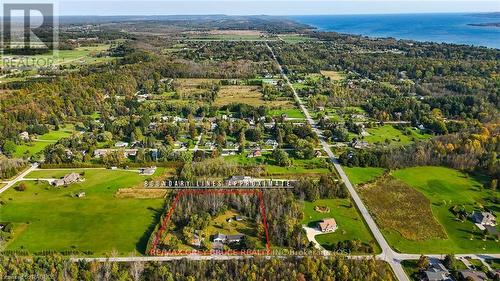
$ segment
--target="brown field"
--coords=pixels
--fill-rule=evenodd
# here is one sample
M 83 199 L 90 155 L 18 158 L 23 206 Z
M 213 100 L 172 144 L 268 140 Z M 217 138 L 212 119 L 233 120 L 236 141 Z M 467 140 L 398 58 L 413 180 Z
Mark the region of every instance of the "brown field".
M 248 86 L 233 85 L 229 86 L 222 86 L 215 101 L 214 105 L 218 106 L 222 106 L 227 105 L 233 103 L 242 103 L 254 106 L 258 106 L 265 105 L 271 107 L 290 108 L 292 105 L 289 100 L 282 100 L 266 101 L 262 98 L 262 94 L 259 86 Z
M 333 71 L 321 70 L 320 72 L 323 76 L 328 77 L 333 81 L 340 81 L 344 79 L 345 79 L 345 73 L 337 71 Z
M 409 240 L 422 240 L 439 238 L 443 239 L 448 237 L 443 228 L 433 216 L 429 199 L 419 192 L 404 183 L 389 176 L 386 176 L 371 184 L 368 184 L 360 187 L 360 195 L 377 222 L 382 229 L 393 230 L 398 232 L 405 238 Z
M 208 90 L 202 87 L 202 85 L 206 85 L 219 83 L 219 79 L 203 79 L 189 78 L 187 79 L 175 79 L 173 83 L 175 88 L 181 99 L 190 99 L 194 96 L 196 96 L 204 93 Z
M 115 197 L 120 198 L 127 198 L 146 199 L 163 198 L 167 195 L 167 190 L 165 189 L 151 189 L 125 188 L 121 188 L 116 192 Z

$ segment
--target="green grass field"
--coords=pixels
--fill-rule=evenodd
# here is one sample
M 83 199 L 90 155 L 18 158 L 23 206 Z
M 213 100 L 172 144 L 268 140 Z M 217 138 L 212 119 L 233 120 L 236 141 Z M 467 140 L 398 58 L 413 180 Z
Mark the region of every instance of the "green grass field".
M 300 109 L 295 108 L 292 108 L 288 109 L 280 109 L 270 110 L 268 114 L 269 116 L 274 117 L 280 116 L 285 113 L 288 118 L 298 118 L 305 119 L 305 117 Z
M 119 199 L 114 196 L 117 189 L 131 187 L 144 181 L 145 177 L 131 171 L 93 170 L 85 170 L 84 182 L 57 189 L 45 183 L 26 182 L 28 187 L 26 191 L 17 191 L 12 188 L 3 193 L 0 198 L 3 202 L 1 220 L 15 223 L 15 237 L 6 246 L 6 250 L 18 250 L 23 249 L 33 252 L 48 250 L 73 250 L 92 251 L 94 255 L 104 255 L 115 251 L 119 255 L 125 255 L 143 253 L 152 228 L 157 222 L 157 218 L 163 210 L 163 199 Z M 27 176 L 31 178 L 57 177 L 77 170 L 58 171 L 49 170 L 34 172 Z M 70 195 L 83 190 L 87 195 L 82 198 L 75 198 Z M 159 168 L 156 173 L 161 174 L 163 169 Z
M 77 64 L 88 63 L 94 63 L 107 60 L 110 58 L 104 57 L 96 57 L 96 54 L 108 50 L 111 45 L 101 44 L 102 45 L 79 47 L 72 50 L 59 50 L 53 54 L 44 54 L 32 56 L 25 56 L 32 60 L 48 61 L 50 59 L 54 64 L 59 65 L 73 63 Z M 6 55 L 5 58 L 14 60 L 22 57 L 19 56 L 14 56 Z
M 368 128 L 367 132 L 371 135 L 363 137 L 366 141 L 373 144 L 378 143 L 385 144 L 386 140 L 390 141 L 390 145 L 405 145 L 410 143 L 414 140 L 430 138 L 431 135 L 422 133 L 418 130 L 414 129 L 410 129 L 410 135 L 406 135 L 401 131 L 395 128 L 391 125 L 384 125 L 378 127 L 372 128 Z
M 69 124 L 57 131 L 52 130 L 48 133 L 37 137 L 34 141 L 22 145 L 18 145 L 14 154 L 15 157 L 22 157 L 26 155 L 32 156 L 44 150 L 44 148 L 50 144 L 56 143 L 59 139 L 71 136 L 75 132 L 73 124 Z
M 364 183 L 371 181 L 375 179 L 383 174 L 385 170 L 383 168 L 371 167 L 343 167 L 343 169 L 347 175 L 352 184 L 356 185 Z
M 484 242 L 482 232 L 475 228 L 470 220 L 463 222 L 457 221 L 448 208 L 457 205 L 464 205 L 469 212 L 477 208 L 479 204 L 498 212 L 500 207 L 489 200 L 494 196 L 498 196 L 498 192 L 483 188 L 483 178 L 475 178 L 455 170 L 442 167 L 415 167 L 394 171 L 391 175 L 411 186 L 426 196 L 431 202 L 432 213 L 443 227 L 448 237 L 447 239 L 432 239 L 421 241 L 411 241 L 404 239 L 397 233 L 390 231 L 385 232 L 386 237 L 394 248 L 399 251 L 414 253 L 487 253 L 500 253 L 500 245 L 491 238 Z
M 317 222 L 322 219 L 331 217 L 335 219 L 338 225 L 338 229 L 332 233 L 318 235 L 314 238 L 326 249 L 331 249 L 333 245 L 340 241 L 357 239 L 363 242 L 368 243 L 372 242 L 376 245 L 375 250 L 378 254 L 380 250 L 374 239 L 354 205 L 350 206 L 349 199 L 321 199 L 314 202 L 304 201 L 304 217 L 302 224 L 307 225 L 311 227 L 315 227 Z M 326 206 L 330 208 L 330 213 L 321 213 L 314 210 L 314 206 Z
M 242 165 L 264 165 L 269 176 L 277 176 L 285 178 L 294 178 L 304 176 L 313 176 L 327 173 L 331 173 L 327 165 L 328 162 L 322 158 L 315 158 L 307 160 L 291 158 L 292 160 L 292 166 L 288 167 L 276 166 L 270 154 L 265 151 L 261 157 L 251 158 L 247 158 L 246 154 L 242 155 L 233 155 L 224 157 L 225 161 L 230 161 Z

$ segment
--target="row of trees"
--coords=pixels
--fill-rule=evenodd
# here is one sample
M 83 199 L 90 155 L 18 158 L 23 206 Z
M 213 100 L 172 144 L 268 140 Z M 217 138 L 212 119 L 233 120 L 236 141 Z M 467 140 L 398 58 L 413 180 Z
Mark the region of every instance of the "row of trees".
M 154 281 L 225 280 L 300 280 L 323 281 L 344 280 L 388 281 L 396 280 L 386 263 L 372 259 L 348 259 L 338 256 L 332 256 L 327 259 L 321 257 L 289 258 L 279 259 L 275 258 L 265 259 L 257 257 L 246 259 L 237 259 L 224 261 L 208 260 L 195 261 L 185 260 L 178 260 L 166 262 L 129 262 L 125 263 L 105 262 L 71 262 L 68 258 L 58 255 L 54 255 L 31 257 L 22 257 L 10 255 L 1 255 L 0 260 L 0 279 L 27 279 L 35 276 L 40 279 L 61 280 L 129 280 L 133 281 L 146 280 Z

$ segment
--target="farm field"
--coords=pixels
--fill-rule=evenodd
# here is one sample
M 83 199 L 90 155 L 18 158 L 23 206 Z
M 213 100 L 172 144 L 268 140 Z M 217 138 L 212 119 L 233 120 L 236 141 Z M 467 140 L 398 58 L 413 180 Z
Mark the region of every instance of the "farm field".
M 343 167 L 343 169 L 347 175 L 352 184 L 356 185 L 365 183 L 371 181 L 375 179 L 383 174 L 385 170 L 383 168 L 371 167 Z
M 469 213 L 481 205 L 497 212 L 499 207 L 488 200 L 493 196 L 493 191 L 482 188 L 482 179 L 471 177 L 452 169 L 440 167 L 414 167 L 393 171 L 389 178 L 382 179 L 360 190 L 360 194 L 380 227 L 389 243 L 396 251 L 411 253 L 496 253 L 500 251 L 500 245 L 490 236 L 485 242 L 483 233 L 469 220 L 462 222 L 457 220 L 449 209 L 456 205 L 463 205 Z
M 346 78 L 346 74 L 343 72 L 337 71 L 333 71 L 321 70 L 320 73 L 324 76 L 329 78 L 334 82 L 343 80 Z
M 220 90 L 215 100 L 214 105 L 219 107 L 233 103 L 240 103 L 247 104 L 253 106 L 261 106 L 265 105 L 270 107 L 287 108 L 291 107 L 292 105 L 290 101 L 286 99 L 282 99 L 270 101 L 264 101 L 260 86 L 242 86 L 240 85 L 236 86 L 230 85 L 232 86 L 221 86 Z
M 103 56 L 104 57 L 97 57 L 96 55 L 109 49 L 111 45 L 104 44 L 93 46 L 78 47 L 72 50 L 60 50 L 56 52 L 54 56 L 45 54 L 32 56 L 10 56 L 6 55 L 5 58 L 12 59 L 14 64 L 18 62 L 23 62 L 17 59 L 28 57 L 29 61 L 36 60 L 42 60 L 47 61 L 52 58 L 53 64 L 57 65 L 72 64 L 88 64 L 102 62 L 113 59 L 112 58 Z M 3 66 L 3 60 L 1 64 Z
M 367 131 L 370 135 L 363 138 L 366 141 L 373 144 L 382 144 L 387 142 L 388 140 L 391 145 L 405 145 L 411 143 L 413 140 L 430 138 L 432 135 L 422 133 L 418 130 L 413 129 L 415 128 L 410 129 L 410 135 L 405 134 L 391 125 L 384 125 L 379 127 L 373 128 L 368 128 Z
M 2 221 L 12 222 L 16 225 L 14 238 L 6 244 L 5 250 L 18 250 L 23 249 L 33 252 L 48 250 L 64 251 L 69 250 L 91 251 L 93 255 L 104 255 L 115 251 L 117 255 L 138 255 L 144 252 L 150 229 L 157 222 L 157 218 L 162 211 L 163 199 L 120 199 L 115 197 L 115 192 L 120 188 L 132 187 L 144 181 L 144 177 L 135 172 L 106 170 L 85 170 L 84 181 L 62 188 L 55 188 L 44 182 L 26 181 L 27 191 L 17 191 L 12 188 L 3 193 L 0 198 L 6 204 L 2 206 Z M 44 170 L 31 173 L 26 177 L 38 178 L 58 177 L 71 172 L 83 172 L 78 170 Z M 72 194 L 83 191 L 87 194 L 82 198 L 75 198 Z M 158 168 L 156 175 L 162 174 L 163 169 Z
M 375 247 L 375 253 L 381 252 L 378 246 L 357 210 L 354 204 L 350 204 L 350 199 L 321 199 L 313 202 L 304 201 L 304 218 L 302 223 L 310 227 L 315 227 L 317 222 L 322 219 L 332 217 L 337 221 L 338 228 L 335 232 L 326 234 L 317 235 L 315 238 L 324 248 L 328 250 L 333 248 L 337 242 L 356 239 L 366 243 L 372 243 Z M 331 209 L 329 213 L 321 213 L 314 210 L 314 206 L 325 206 Z
M 21 157 L 24 155 L 28 155 L 32 156 L 44 150 L 44 148 L 50 144 L 56 143 L 59 139 L 71 136 L 75 131 L 73 124 L 69 124 L 57 131 L 52 130 L 48 133 L 37 137 L 34 141 L 17 146 L 14 155 L 16 157 Z

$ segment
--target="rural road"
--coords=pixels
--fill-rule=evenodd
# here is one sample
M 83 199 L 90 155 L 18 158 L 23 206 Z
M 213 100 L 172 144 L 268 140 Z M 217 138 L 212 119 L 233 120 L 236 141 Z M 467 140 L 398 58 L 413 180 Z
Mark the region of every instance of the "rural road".
M 15 178 L 13 180 L 4 182 L 6 185 L 0 189 L 0 194 L 7 190 L 9 188 L 16 184 L 19 181 L 23 180 L 25 176 L 32 172 L 33 171 L 37 168 L 39 164 L 37 163 L 35 163 L 31 165 L 32 166 L 20 174 Z
M 276 57 L 271 47 L 266 43 L 265 43 L 273 58 L 276 62 L 283 78 L 292 90 L 294 97 L 300 108 L 306 117 L 306 119 L 318 136 L 322 147 L 329 157 L 334 165 L 334 166 L 350 193 L 353 200 L 382 250 L 382 253 L 378 256 L 382 259 L 388 262 L 393 270 L 398 280 L 405 281 L 409 280 L 401 265 L 400 260 L 396 258 L 395 252 L 390 247 L 370 214 L 342 168 L 338 161 L 331 150 L 329 144 L 324 139 L 321 132 L 317 127 L 316 123 L 309 113 L 309 112 L 294 88 Z

